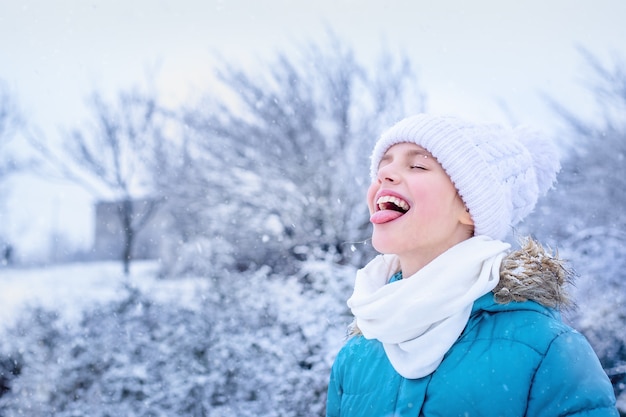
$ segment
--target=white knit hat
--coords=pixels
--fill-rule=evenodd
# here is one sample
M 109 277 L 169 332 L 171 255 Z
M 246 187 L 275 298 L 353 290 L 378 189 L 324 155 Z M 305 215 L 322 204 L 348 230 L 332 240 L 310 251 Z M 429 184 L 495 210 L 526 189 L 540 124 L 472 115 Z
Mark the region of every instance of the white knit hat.
M 383 133 L 376 144 L 371 157 L 370 172 L 372 179 L 376 178 L 379 164 L 386 151 L 395 144 L 406 142 L 414 143 L 428 150 L 438 161 L 450 177 L 473 219 L 475 235 L 484 235 L 497 239 L 503 239 L 510 229 L 533 210 L 540 194 L 545 194 L 553 185 L 560 167 L 557 148 L 537 132 L 524 127 L 511 128 L 494 124 L 480 124 L 470 123 L 454 117 L 420 114 L 402 120 Z

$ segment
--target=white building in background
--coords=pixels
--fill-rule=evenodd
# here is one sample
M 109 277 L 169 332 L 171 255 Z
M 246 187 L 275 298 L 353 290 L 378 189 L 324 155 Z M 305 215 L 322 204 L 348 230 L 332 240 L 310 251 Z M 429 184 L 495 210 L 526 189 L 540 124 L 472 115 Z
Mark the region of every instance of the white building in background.
M 133 224 L 142 225 L 137 231 L 132 252 L 133 259 L 157 259 L 160 255 L 166 223 L 165 217 L 160 210 L 151 208 L 158 203 L 150 198 L 132 201 L 133 213 Z M 92 255 L 94 260 L 111 260 L 120 259 L 123 253 L 124 237 L 124 232 L 120 214 L 121 201 L 102 201 L 95 204 L 95 229 L 94 244 Z

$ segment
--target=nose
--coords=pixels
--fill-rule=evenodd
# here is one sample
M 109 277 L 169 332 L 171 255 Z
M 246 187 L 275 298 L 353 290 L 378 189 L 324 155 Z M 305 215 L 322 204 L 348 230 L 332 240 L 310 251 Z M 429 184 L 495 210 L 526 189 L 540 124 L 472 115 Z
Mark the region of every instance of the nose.
M 383 166 L 379 167 L 377 175 L 377 178 L 380 183 L 388 182 L 386 183 L 397 183 L 399 180 L 399 176 L 396 168 L 395 168 L 393 163 L 388 163 Z

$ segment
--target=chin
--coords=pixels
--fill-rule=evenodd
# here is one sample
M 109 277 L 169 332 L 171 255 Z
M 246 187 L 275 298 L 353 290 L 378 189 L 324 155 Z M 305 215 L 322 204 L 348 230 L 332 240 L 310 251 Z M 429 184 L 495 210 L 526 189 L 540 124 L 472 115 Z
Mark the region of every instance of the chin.
M 394 241 L 390 241 L 387 239 L 378 237 L 378 238 L 374 235 L 371 242 L 374 249 L 378 252 L 382 254 L 392 254 L 396 252 L 394 245 Z

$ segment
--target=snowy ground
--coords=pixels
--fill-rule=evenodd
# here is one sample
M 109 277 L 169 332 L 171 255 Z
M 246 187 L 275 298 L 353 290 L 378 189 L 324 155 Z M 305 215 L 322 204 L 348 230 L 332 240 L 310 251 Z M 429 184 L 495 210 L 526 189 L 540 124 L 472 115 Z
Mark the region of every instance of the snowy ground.
M 186 303 L 193 302 L 195 293 L 206 284 L 206 280 L 196 279 L 161 280 L 155 278 L 158 265 L 154 262 L 138 262 L 131 265 L 131 274 L 125 278 L 120 262 L 92 262 L 49 266 L 40 268 L 0 268 L 0 328 L 4 329 L 14 323 L 22 308 L 31 305 L 36 305 L 46 308 L 58 310 L 62 318 L 69 320 L 76 320 L 83 309 L 90 305 L 107 301 L 123 296 L 122 286 L 126 280 L 150 294 L 158 301 L 176 301 Z

